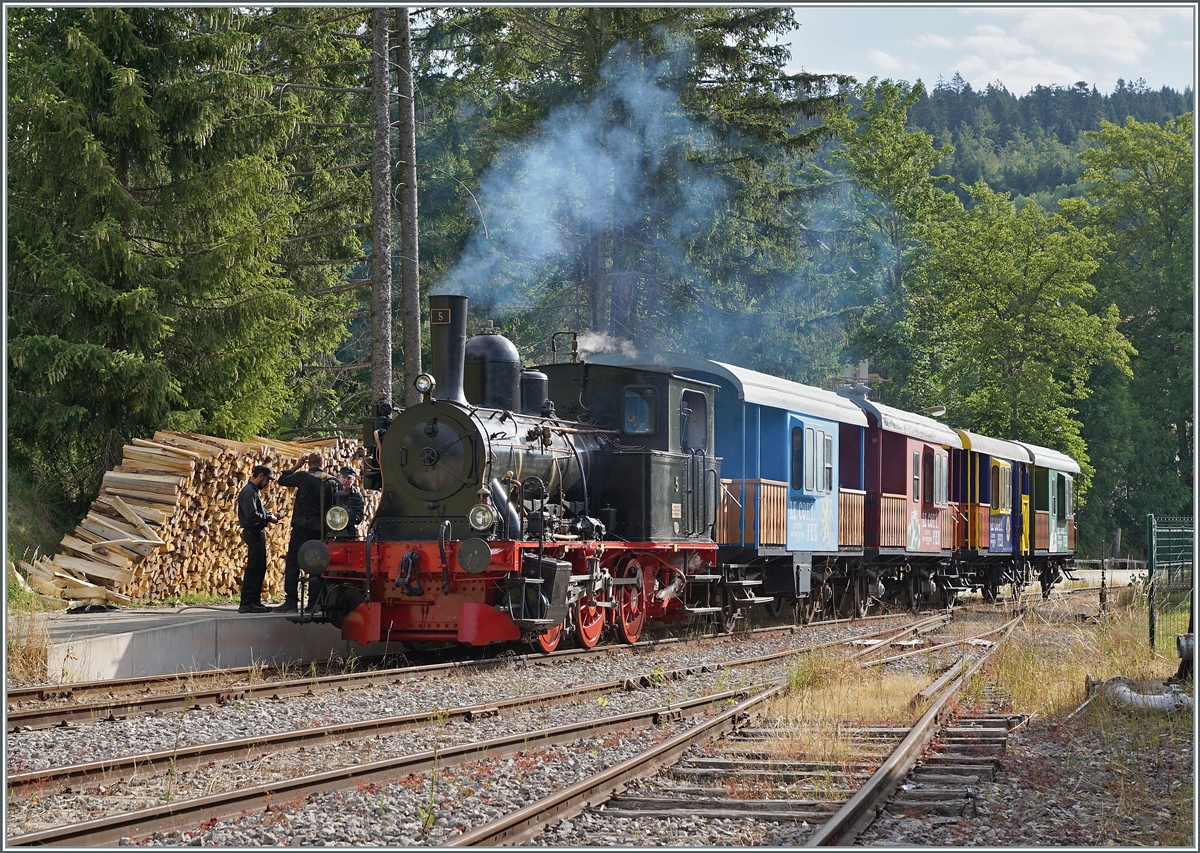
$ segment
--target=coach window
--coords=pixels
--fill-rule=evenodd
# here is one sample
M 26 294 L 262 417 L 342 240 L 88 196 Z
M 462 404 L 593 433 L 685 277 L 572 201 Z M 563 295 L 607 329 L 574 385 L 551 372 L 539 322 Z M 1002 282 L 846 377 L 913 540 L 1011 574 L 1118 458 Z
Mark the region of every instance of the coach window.
M 683 452 L 698 451 L 706 451 L 707 433 L 707 399 L 704 394 L 692 391 L 684 391 L 681 397 L 681 447 Z
M 934 501 L 934 455 L 932 451 L 926 450 L 924 454 L 924 465 L 923 469 L 924 487 L 924 492 L 923 496 L 925 504 L 932 504 Z
M 805 448 L 804 456 L 805 462 L 804 466 L 805 470 L 804 482 L 806 491 L 813 491 L 815 487 L 815 471 L 816 467 L 815 450 L 815 431 L 811 428 L 805 428 Z
M 1071 518 L 1075 516 L 1074 509 L 1073 478 L 1063 476 L 1066 483 L 1066 489 L 1064 513 L 1067 518 Z
M 920 499 L 920 452 L 914 452 L 912 459 L 912 500 L 917 503 Z
M 634 435 L 653 434 L 656 430 L 655 414 L 657 407 L 657 391 L 652 387 L 627 387 L 625 390 L 623 431 L 627 434 Z
M 791 429 L 791 489 L 798 490 L 803 489 L 804 469 L 803 437 L 804 429 L 798 426 Z
M 824 491 L 828 492 L 832 492 L 833 488 L 833 442 L 832 435 L 826 435 L 824 443 L 825 450 L 824 459 Z

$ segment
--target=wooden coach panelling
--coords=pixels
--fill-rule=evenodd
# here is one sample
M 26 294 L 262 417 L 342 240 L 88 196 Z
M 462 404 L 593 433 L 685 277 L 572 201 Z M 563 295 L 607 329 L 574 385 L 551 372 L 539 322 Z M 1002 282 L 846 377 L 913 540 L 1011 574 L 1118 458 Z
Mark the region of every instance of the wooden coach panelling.
M 1048 550 L 1049 546 L 1049 515 L 1048 511 L 1035 511 L 1034 550 Z
M 907 496 L 901 496 L 882 494 L 881 499 L 880 532 L 879 548 L 905 548 L 907 544 L 908 500 Z
M 739 544 L 743 541 L 741 537 L 741 482 L 730 479 L 722 479 L 717 514 L 716 524 L 717 542 L 721 544 Z
M 755 543 L 755 520 L 759 519 L 759 546 L 784 546 L 786 542 L 786 505 L 787 483 L 757 479 L 743 481 L 723 478 L 717 516 L 717 541 L 721 544 Z
M 949 513 L 952 517 L 953 535 L 952 546 L 955 550 L 966 548 L 968 544 L 968 529 L 969 519 L 967 514 L 968 504 L 958 503 L 950 503 L 949 508 Z
M 974 549 L 985 550 L 989 547 L 989 541 L 990 507 L 986 505 L 972 505 L 972 538 L 969 546 Z
M 1075 550 L 1076 535 L 1076 524 L 1073 519 L 1067 521 L 1068 546 L 1068 550 L 1073 551 Z
M 787 484 L 782 482 L 760 479 L 746 481 L 746 519 L 743 542 L 754 542 L 754 517 L 759 517 L 759 546 L 775 545 L 783 547 L 786 543 L 786 506 Z
M 941 548 L 944 550 L 954 550 L 954 511 L 953 507 L 947 507 L 941 514 L 940 522 L 941 524 Z
M 864 543 L 864 519 L 865 491 L 839 489 L 839 534 L 838 539 L 839 547 L 862 547 Z

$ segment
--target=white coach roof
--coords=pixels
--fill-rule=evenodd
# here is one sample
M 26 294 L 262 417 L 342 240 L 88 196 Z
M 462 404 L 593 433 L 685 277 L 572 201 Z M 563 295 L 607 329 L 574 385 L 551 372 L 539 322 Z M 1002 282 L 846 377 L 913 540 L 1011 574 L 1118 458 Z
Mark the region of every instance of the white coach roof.
M 1023 442 L 1015 442 L 1029 451 L 1033 463 L 1038 466 L 1071 473 L 1080 473 L 1081 469 L 1078 463 L 1070 457 L 1058 451 Z
M 960 450 L 963 445 L 957 432 L 932 418 L 898 409 L 867 399 L 864 395 L 855 393 L 848 387 L 844 387 L 837 394 L 853 402 L 865 411 L 873 415 L 881 428 L 925 441 L 929 441 Z
M 735 388 L 739 398 L 746 402 L 814 416 L 858 426 L 866 426 L 867 422 L 863 412 L 847 400 L 832 392 L 739 367 L 693 356 L 651 352 L 612 352 L 589 355 L 585 361 L 593 364 L 637 368 L 662 372 L 676 372 L 685 371 L 711 374 L 728 382 Z
M 966 430 L 956 429 L 962 440 L 963 448 L 1007 460 L 1027 463 L 1031 461 L 1030 455 L 1025 447 L 1017 443 L 993 438 L 977 434 Z

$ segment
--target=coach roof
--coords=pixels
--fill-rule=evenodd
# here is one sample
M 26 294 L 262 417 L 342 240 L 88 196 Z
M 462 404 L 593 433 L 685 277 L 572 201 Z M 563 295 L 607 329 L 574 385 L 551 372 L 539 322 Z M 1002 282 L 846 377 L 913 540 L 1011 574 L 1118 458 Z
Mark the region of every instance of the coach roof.
M 1058 451 L 1024 442 L 1016 442 L 1029 451 L 1033 463 L 1037 466 L 1076 474 L 1082 472 L 1079 464 L 1072 458 Z
M 693 356 L 656 352 L 610 352 L 589 355 L 586 360 L 592 364 L 635 368 L 660 372 L 708 374 L 732 384 L 740 399 L 748 403 L 814 416 L 852 425 L 865 426 L 867 422 L 863 412 L 848 401 L 832 392 L 744 368 Z
M 957 432 L 932 418 L 898 409 L 867 399 L 862 390 L 863 386 L 856 388 L 844 387 L 837 392 L 841 396 L 852 401 L 866 412 L 872 415 L 880 428 L 925 441 L 929 441 L 957 449 L 962 449 L 962 441 Z
M 1017 443 L 993 438 L 981 435 L 966 430 L 956 429 L 962 438 L 963 448 L 1007 460 L 1027 463 L 1031 461 L 1031 456 L 1025 446 Z

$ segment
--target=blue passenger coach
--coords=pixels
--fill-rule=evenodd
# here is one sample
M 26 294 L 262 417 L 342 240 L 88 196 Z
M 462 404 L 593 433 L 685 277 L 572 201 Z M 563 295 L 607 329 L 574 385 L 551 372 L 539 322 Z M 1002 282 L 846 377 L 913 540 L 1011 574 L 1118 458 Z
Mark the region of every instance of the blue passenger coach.
M 838 557 L 861 554 L 861 528 L 863 485 L 863 434 L 868 421 L 859 407 L 835 393 L 712 360 L 682 355 L 646 353 L 611 353 L 589 356 L 589 363 L 662 370 L 716 384 L 719 388 L 715 402 L 716 452 L 722 463 L 715 536 L 722 564 L 743 576 L 730 579 L 747 592 L 738 601 L 747 605 L 768 599 L 777 610 L 784 600 L 805 599 L 811 590 L 814 562 L 819 580 L 832 573 Z

